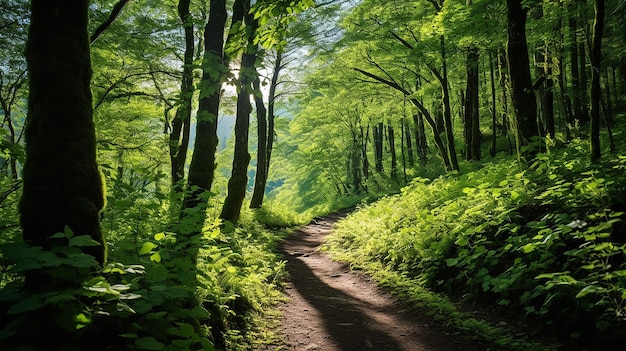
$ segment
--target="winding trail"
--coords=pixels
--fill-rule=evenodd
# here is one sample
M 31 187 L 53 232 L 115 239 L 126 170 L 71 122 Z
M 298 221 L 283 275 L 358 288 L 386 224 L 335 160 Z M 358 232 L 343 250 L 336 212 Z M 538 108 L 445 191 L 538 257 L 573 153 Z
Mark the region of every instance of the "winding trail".
M 347 214 L 337 213 L 316 220 L 294 233 L 280 246 L 286 258 L 289 278 L 285 289 L 290 299 L 282 306 L 283 318 L 280 332 L 285 344 L 275 350 L 310 351 L 314 350 L 331 351 L 353 351 L 374 350 L 397 351 L 440 351 L 471 350 L 461 337 L 446 334 L 444 330 L 430 319 L 419 312 L 411 309 L 380 288 L 365 276 L 351 271 L 347 265 L 330 260 L 319 248 L 335 222 Z

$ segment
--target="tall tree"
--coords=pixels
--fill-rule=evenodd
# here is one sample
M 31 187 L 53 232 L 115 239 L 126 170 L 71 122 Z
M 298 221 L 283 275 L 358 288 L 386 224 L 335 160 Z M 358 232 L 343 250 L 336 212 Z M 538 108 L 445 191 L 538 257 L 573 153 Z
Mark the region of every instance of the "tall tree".
M 188 193 L 185 197 L 184 209 L 190 209 L 202 205 L 206 205 L 206 199 L 201 196 L 210 191 L 214 180 L 215 162 L 215 155 L 218 143 L 217 127 L 222 81 L 227 70 L 224 64 L 224 35 L 227 16 L 226 5 L 226 0 L 211 0 L 209 17 L 204 29 L 204 52 L 202 64 L 202 76 L 200 86 L 197 117 L 196 134 L 194 145 L 194 150 L 188 172 Z
M 507 0 L 507 12 L 508 24 L 507 35 L 508 39 L 507 48 L 507 59 L 512 92 L 511 97 L 514 109 L 519 146 L 526 146 L 538 136 L 537 117 L 536 112 L 537 106 L 532 84 L 531 80 L 527 41 L 526 38 L 526 21 L 528 9 L 522 6 L 522 0 Z
M 32 0 L 30 28 L 26 52 L 29 74 L 28 118 L 25 131 L 26 141 L 26 160 L 23 171 L 23 193 L 20 205 L 21 221 L 24 239 L 34 245 L 50 249 L 60 243 L 48 238 L 57 232 L 64 232 L 66 226 L 77 235 L 88 235 L 100 245 L 85 247 L 83 251 L 95 257 L 103 265 L 106 255 L 105 243 L 100 228 L 100 210 L 104 207 L 103 185 L 96 161 L 96 143 L 90 83 L 91 71 L 89 38 L 87 30 L 89 0 Z M 43 282 L 27 277 L 26 285 L 35 288 Z
M 262 205 L 268 174 L 268 160 L 267 162 L 268 152 L 267 148 L 268 142 L 267 109 L 264 103 L 261 89 L 260 88 L 260 78 L 256 77 L 253 83 L 253 90 L 257 119 L 257 163 L 253 193 L 250 204 L 250 208 L 260 208 Z M 254 73 L 258 76 L 258 71 Z
M 184 172 L 190 135 L 191 113 L 192 101 L 194 89 L 193 80 L 193 65 L 195 45 L 194 40 L 194 27 L 192 17 L 190 11 L 190 0 L 180 0 L 177 9 L 178 15 L 184 30 L 185 46 L 183 65 L 183 74 L 177 111 L 172 123 L 169 140 L 172 189 L 176 192 L 182 191 L 182 186 L 181 182 L 184 177 Z
M 604 0 L 595 0 L 594 7 L 595 16 L 594 18 L 592 47 L 591 54 L 592 75 L 591 98 L 591 161 L 596 161 L 601 157 L 600 140 L 600 114 L 601 92 L 600 80 L 602 55 L 602 39 L 604 27 L 605 5 Z
M 242 55 L 239 76 L 237 82 L 237 106 L 235 128 L 235 144 L 231 177 L 228 182 L 228 192 L 221 211 L 220 218 L 231 223 L 237 223 L 243 202 L 245 198 L 248 179 L 247 175 L 250 156 L 248 151 L 249 121 L 251 110 L 250 97 L 253 92 L 252 84 L 257 74 L 255 67 L 258 54 L 258 44 L 254 44 L 258 22 L 250 12 L 250 0 L 238 1 L 234 2 L 240 6 L 245 14 L 245 38 L 247 42 Z
M 479 60 L 479 55 L 477 47 L 471 47 L 468 52 L 466 57 L 467 75 L 467 81 L 465 93 L 464 129 L 465 143 L 465 155 L 467 160 L 481 160 L 481 138 L 479 120 L 479 72 L 478 68 Z

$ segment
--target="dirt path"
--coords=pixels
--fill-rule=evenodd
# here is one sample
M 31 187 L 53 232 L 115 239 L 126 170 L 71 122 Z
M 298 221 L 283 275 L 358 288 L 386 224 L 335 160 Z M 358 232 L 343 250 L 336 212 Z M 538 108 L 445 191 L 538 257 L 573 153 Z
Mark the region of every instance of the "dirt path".
M 428 318 L 404 306 L 364 276 L 350 271 L 346 265 L 332 261 L 318 250 L 332 226 L 343 214 L 335 214 L 317 220 L 298 231 L 285 241 L 281 248 L 286 258 L 290 280 L 287 284 L 288 301 L 283 307 L 283 317 L 281 335 L 286 344 L 275 350 L 309 351 L 313 350 L 334 351 L 353 351 L 374 350 L 397 351 L 449 351 L 469 349 L 462 339 L 453 335 L 448 335 Z

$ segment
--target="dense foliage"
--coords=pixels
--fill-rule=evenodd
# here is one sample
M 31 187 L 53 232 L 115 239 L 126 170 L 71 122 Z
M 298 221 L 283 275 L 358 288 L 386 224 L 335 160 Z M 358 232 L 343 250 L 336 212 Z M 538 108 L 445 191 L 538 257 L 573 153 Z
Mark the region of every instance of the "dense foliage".
M 624 239 L 624 177 L 625 157 L 612 158 L 596 166 L 582 160 L 588 149 L 585 142 L 575 141 L 563 149 L 543 155 L 530 167 L 520 167 L 516 160 L 498 159 L 482 165 L 475 171 L 433 179 L 417 178 L 399 194 L 382 199 L 371 205 L 366 205 L 339 225 L 328 244 L 335 256 L 361 266 L 370 261 L 380 262 L 385 266 L 417 281 L 419 285 L 468 301 L 472 300 L 487 304 L 497 304 L 527 316 L 532 321 L 583 344 L 609 344 L 623 338 L 626 258 Z
M 35 207 L 42 218 L 56 212 L 34 206 L 37 193 L 18 211 L 24 185 L 23 171 L 29 155 L 23 138 L 33 117 L 27 106 L 45 100 L 46 89 L 32 97 L 28 69 L 24 52 L 32 18 L 30 8 L 37 1 L 11 0 L 0 3 L 0 316 L 0 347 L 39 347 L 47 338 L 57 340 L 50 348 L 162 350 L 251 350 L 272 337 L 266 325 L 271 304 L 279 302 L 283 263 L 273 250 L 288 228 L 320 214 L 358 204 L 357 211 L 339 225 L 327 248 L 337 257 L 366 268 L 405 296 L 429 300 L 426 290 L 516 313 L 570 341 L 594 348 L 625 338 L 626 256 L 625 212 L 626 158 L 621 155 L 626 89 L 626 6 L 624 1 L 474 0 L 295 0 L 164 0 L 75 0 L 89 11 L 88 33 L 93 110 L 84 115 L 93 121 L 98 157 L 66 168 L 80 170 L 97 161 L 107 197 L 98 230 L 105 236 L 108 261 L 104 266 L 87 254 L 100 245 L 91 233 L 75 232 L 70 226 L 51 236 L 51 246 L 28 246 L 18 220 Z M 528 345 L 492 335 L 484 325 L 460 322 L 458 318 L 448 322 L 501 348 L 523 349 Z M 54 150 L 67 150 L 73 126 L 53 122 L 42 138 L 59 137 Z M 73 104 L 69 99 L 52 99 L 52 107 L 37 111 L 42 118 Z M 24 276 L 52 282 L 23 291 Z M 39 68 L 49 61 L 33 49 L 29 63 Z M 52 162 L 69 154 L 60 151 L 47 160 Z

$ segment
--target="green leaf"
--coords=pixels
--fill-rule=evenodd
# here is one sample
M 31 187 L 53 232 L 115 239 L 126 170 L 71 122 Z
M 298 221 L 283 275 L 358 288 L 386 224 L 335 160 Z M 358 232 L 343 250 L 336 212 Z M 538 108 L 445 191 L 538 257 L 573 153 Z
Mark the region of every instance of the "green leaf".
M 157 252 L 156 252 L 150 256 L 150 260 L 157 263 L 161 262 L 161 255 Z
M 13 315 L 32 311 L 40 308 L 45 305 L 44 299 L 40 296 L 32 296 L 18 302 L 10 307 L 8 311 L 8 315 Z
M 160 350 L 164 349 L 165 345 L 156 340 L 154 337 L 144 337 L 135 340 L 135 345 L 142 349 L 147 350 Z
M 72 230 L 69 226 L 66 225 L 64 228 L 64 233 L 67 239 L 68 239 L 72 238 L 74 234 Z
M 157 245 L 151 242 L 145 242 L 139 252 L 140 255 L 143 255 L 149 253 L 155 248 L 159 245 Z
M 456 266 L 458 263 L 458 258 L 449 258 L 445 260 L 447 266 Z
M 93 256 L 85 254 L 74 254 L 69 256 L 71 260 L 71 266 L 79 268 L 85 268 L 98 266 L 98 263 Z
M 580 291 L 576 296 L 576 298 L 581 298 L 587 295 L 592 294 L 602 294 L 606 292 L 606 288 L 600 286 L 594 285 L 590 285 L 580 290 Z
M 80 325 L 84 325 L 83 326 L 90 323 L 91 321 L 84 313 L 80 313 L 74 317 L 74 321 Z
M 158 241 L 162 240 L 165 236 L 165 233 L 161 233 L 163 232 L 159 233 L 158 233 L 154 235 L 154 239 Z
M 83 247 L 88 246 L 100 246 L 100 243 L 92 239 L 91 236 L 87 235 L 80 235 L 82 236 L 78 236 L 72 237 L 69 241 L 69 246 Z

